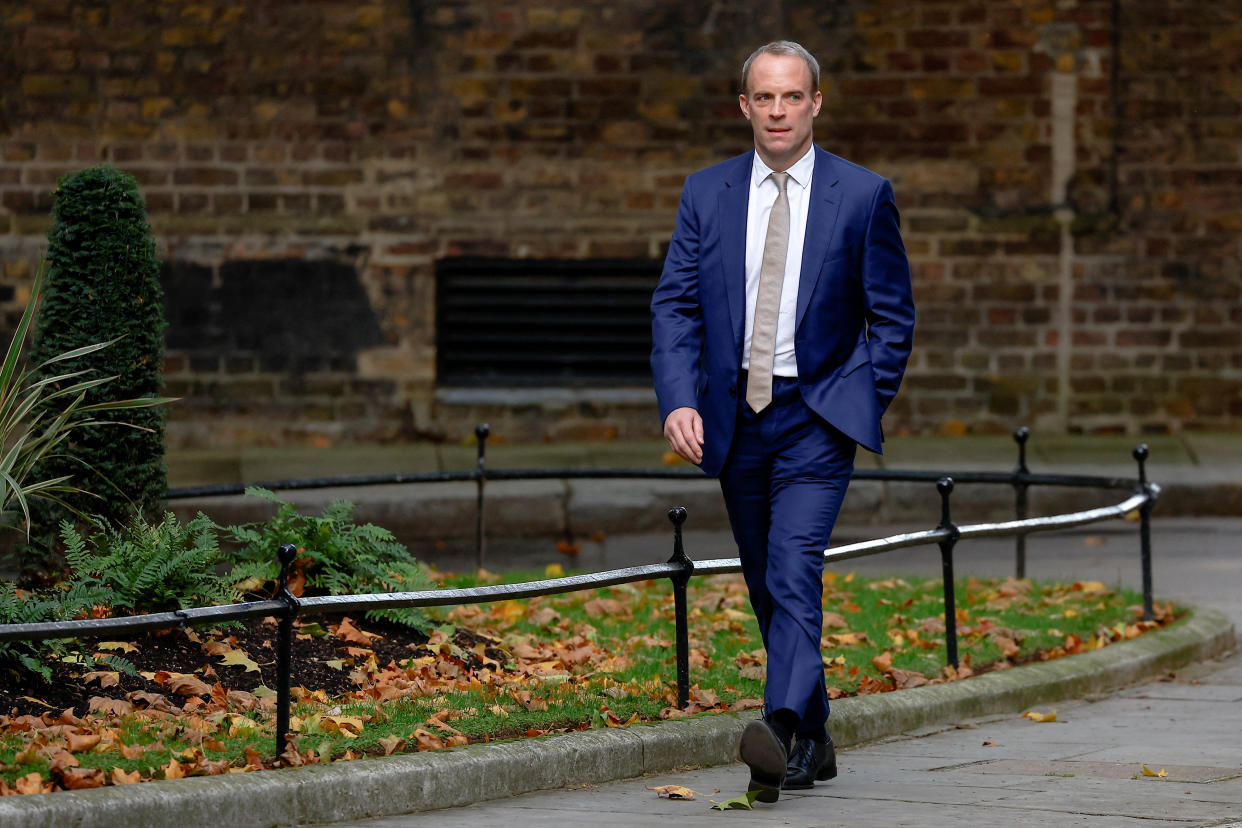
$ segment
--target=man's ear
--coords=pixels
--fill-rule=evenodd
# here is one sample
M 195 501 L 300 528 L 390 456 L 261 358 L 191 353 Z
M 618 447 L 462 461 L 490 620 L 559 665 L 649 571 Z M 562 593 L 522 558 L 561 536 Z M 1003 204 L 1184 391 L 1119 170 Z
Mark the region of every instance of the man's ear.
M 750 118 L 749 105 L 747 98 L 745 94 L 739 94 L 739 107 L 745 119 L 749 121 Z
M 813 97 L 813 117 L 817 116 L 821 110 L 822 104 L 822 93 L 818 90 L 816 90 Z

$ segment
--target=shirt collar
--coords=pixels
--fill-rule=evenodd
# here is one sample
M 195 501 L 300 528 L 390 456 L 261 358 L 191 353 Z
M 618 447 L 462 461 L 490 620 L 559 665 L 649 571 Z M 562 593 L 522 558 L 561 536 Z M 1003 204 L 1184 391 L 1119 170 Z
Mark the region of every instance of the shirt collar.
M 801 158 L 786 170 L 792 183 L 805 187 L 809 184 L 814 167 L 814 143 Z M 774 171 L 764 163 L 759 154 L 755 152 L 753 156 L 752 175 L 752 186 L 758 188 Z

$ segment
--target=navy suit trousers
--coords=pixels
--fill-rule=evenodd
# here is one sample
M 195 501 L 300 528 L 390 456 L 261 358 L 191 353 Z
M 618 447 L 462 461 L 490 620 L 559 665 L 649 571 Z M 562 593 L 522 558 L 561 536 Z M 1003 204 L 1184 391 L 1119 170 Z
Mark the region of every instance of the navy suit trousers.
M 731 448 L 719 478 L 753 607 L 768 655 L 764 700 L 768 712 L 788 708 L 800 718 L 799 734 L 822 733 L 829 711 L 820 646 L 822 626 L 823 555 L 853 471 L 856 444 L 813 411 L 803 400 L 796 379 L 775 378 L 772 404 L 756 415 L 745 402 L 745 382 L 739 383 L 737 423 Z

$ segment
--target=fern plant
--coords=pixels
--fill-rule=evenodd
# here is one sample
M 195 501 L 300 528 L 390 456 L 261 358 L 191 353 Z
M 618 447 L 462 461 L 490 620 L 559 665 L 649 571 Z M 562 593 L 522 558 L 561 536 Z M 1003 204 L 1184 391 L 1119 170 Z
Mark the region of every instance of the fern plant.
M 191 606 L 232 603 L 240 597 L 229 580 L 216 574 L 215 568 L 226 560 L 220 549 L 216 523 L 201 513 L 183 526 L 173 513 L 166 513 L 160 522 L 152 523 L 138 515 L 120 529 L 102 521 L 96 523 L 96 531 L 85 538 L 68 520 L 61 523 L 61 537 L 66 549 L 66 559 L 76 580 L 110 591 L 113 609 L 132 613 L 161 611 Z
M 277 512 L 269 521 L 227 527 L 225 531 L 238 548 L 233 557 L 238 562 L 229 575 L 234 584 L 248 584 L 252 590 L 265 583 L 277 580 L 280 571 L 275 551 L 283 544 L 293 544 L 300 550 L 294 565 L 296 573 L 306 578 L 306 585 L 321 593 L 336 594 L 412 591 L 430 588 L 430 582 L 404 546 L 398 542 L 389 530 L 370 524 L 356 524 L 352 517 L 355 505 L 345 501 L 335 501 L 318 517 L 303 514 L 269 490 L 251 486 L 246 491 L 247 495 L 261 498 L 277 505 Z M 384 619 L 419 629 L 428 627 L 428 619 L 422 611 L 410 608 L 368 610 L 366 618 Z
M 40 623 L 70 620 L 91 615 L 96 606 L 107 604 L 108 592 L 97 584 L 74 582 L 68 588 L 34 592 L 20 590 L 12 583 L 0 579 L 0 624 Z M 73 648 L 73 643 L 61 640 L 19 641 L 0 642 L 0 665 L 6 664 L 23 667 L 40 675 L 50 681 L 52 673 L 47 661 L 62 656 Z M 132 674 L 134 670 L 132 663 L 117 657 L 95 658 L 95 663 Z

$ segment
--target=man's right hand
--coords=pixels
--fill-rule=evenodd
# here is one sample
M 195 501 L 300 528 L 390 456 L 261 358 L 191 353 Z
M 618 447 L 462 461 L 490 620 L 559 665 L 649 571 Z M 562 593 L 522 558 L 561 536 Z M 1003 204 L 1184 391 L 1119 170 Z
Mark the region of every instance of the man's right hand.
M 702 418 L 696 409 L 689 407 L 681 407 L 670 412 L 664 424 L 664 435 L 672 450 L 682 458 L 696 465 L 702 462 L 703 426 Z

